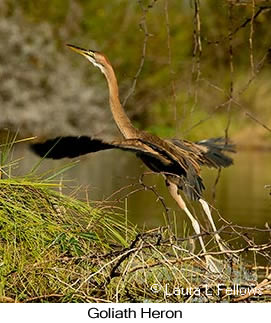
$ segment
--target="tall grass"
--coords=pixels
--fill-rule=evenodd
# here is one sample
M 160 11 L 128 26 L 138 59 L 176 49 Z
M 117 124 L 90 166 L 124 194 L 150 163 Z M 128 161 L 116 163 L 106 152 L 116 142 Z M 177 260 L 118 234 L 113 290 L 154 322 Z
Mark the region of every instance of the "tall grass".
M 46 173 L 42 178 L 37 176 L 35 172 L 39 165 L 35 165 L 28 175 L 18 178 L 14 178 L 11 171 L 13 163 L 9 157 L 16 139 L 9 137 L 6 143 L 1 145 L 1 168 L 0 193 L 0 296 L 3 300 L 11 298 L 15 301 L 23 301 L 32 297 L 60 293 L 65 298 L 72 290 L 71 286 L 74 279 L 80 279 L 80 271 L 94 272 L 98 267 L 86 261 L 82 262 L 81 257 L 90 259 L 98 254 L 104 254 L 127 246 L 129 241 L 135 237 L 135 228 L 125 220 L 123 216 L 111 211 L 102 211 L 93 205 L 62 194 L 57 189 L 61 184 L 52 182 L 54 178 L 69 167 L 65 166 L 54 174 Z M 70 259 L 76 262 L 71 266 Z
M 173 226 L 165 220 L 166 226 L 141 233 L 128 221 L 126 213 L 118 214 L 107 207 L 101 202 L 98 206 L 91 202 L 87 203 L 61 193 L 61 183 L 55 182 L 56 175 L 75 165 L 71 163 L 54 173 L 47 172 L 41 177 L 36 174 L 39 163 L 33 167 L 30 173 L 19 178 L 12 175 L 12 166 L 14 162 L 9 158 L 16 140 L 14 136 L 1 146 L 0 213 L 0 302 L 205 302 L 230 301 L 234 298 L 215 293 L 217 284 L 223 284 L 226 288 L 237 283 L 248 286 L 257 284 L 257 277 L 246 269 L 246 264 L 234 264 L 220 260 L 221 274 L 215 274 L 206 270 L 203 253 L 195 254 L 193 239 L 188 237 L 186 232 L 177 232 L 176 220 L 173 215 Z M 208 295 L 206 295 L 206 285 L 208 290 Z M 253 300 L 259 300 L 258 295 Z

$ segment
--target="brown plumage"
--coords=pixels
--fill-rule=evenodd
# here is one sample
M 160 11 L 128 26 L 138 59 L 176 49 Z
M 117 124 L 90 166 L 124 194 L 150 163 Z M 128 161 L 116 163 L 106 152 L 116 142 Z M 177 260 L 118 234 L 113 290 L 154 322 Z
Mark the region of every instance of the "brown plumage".
M 112 66 L 107 57 L 103 54 L 99 52 L 91 50 L 86 50 L 73 45 L 66 45 L 71 49 L 87 58 L 93 65 L 98 67 L 105 76 L 108 83 L 110 108 L 117 126 L 124 138 L 123 139 L 110 142 L 104 142 L 103 140 L 84 136 L 80 137 L 60 137 L 49 140 L 43 143 L 37 143 L 32 145 L 32 149 L 38 154 L 43 157 L 52 158 L 56 159 L 66 157 L 70 158 L 102 150 L 114 148 L 134 152 L 152 171 L 160 173 L 164 176 L 169 191 L 178 204 L 186 213 L 190 219 L 197 234 L 200 234 L 200 227 L 197 221 L 186 206 L 178 191 L 179 189 L 185 192 L 188 197 L 194 200 L 199 200 L 214 230 L 216 230 L 208 205 L 201 197 L 204 186 L 200 174 L 200 168 L 203 164 L 209 167 L 226 167 L 232 164 L 232 159 L 224 154 L 224 151 L 234 152 L 234 146 L 226 142 L 221 138 L 210 139 L 194 143 L 188 141 L 175 139 L 167 140 L 140 130 L 134 127 L 124 110 L 119 99 L 118 83 Z M 215 232 L 215 238 L 221 250 L 226 250 L 223 246 L 219 235 Z M 209 267 L 213 270 L 217 269 L 211 258 L 206 256 Z M 207 252 L 201 236 L 199 238 L 203 252 Z
M 42 157 L 57 159 L 66 157 L 73 158 L 78 156 L 103 150 L 114 149 L 119 149 L 133 152 L 154 172 L 163 173 L 167 180 L 174 182 L 179 188 L 183 190 L 190 199 L 197 200 L 199 199 L 204 188 L 202 180 L 199 174 L 201 165 L 205 165 L 211 167 L 227 167 L 232 163 L 232 159 L 223 154 L 224 150 L 229 151 L 233 151 L 232 145 L 226 144 L 220 146 L 216 143 L 224 140 L 220 138 L 206 140 L 202 143 L 193 143 L 186 141 L 181 141 L 176 139 L 168 140 L 162 140 L 158 137 L 150 135 L 147 140 L 142 138 L 117 140 L 110 142 L 106 142 L 100 139 L 85 136 L 75 137 L 70 136 L 51 139 L 43 143 L 37 143 L 32 145 L 32 149 L 37 154 Z

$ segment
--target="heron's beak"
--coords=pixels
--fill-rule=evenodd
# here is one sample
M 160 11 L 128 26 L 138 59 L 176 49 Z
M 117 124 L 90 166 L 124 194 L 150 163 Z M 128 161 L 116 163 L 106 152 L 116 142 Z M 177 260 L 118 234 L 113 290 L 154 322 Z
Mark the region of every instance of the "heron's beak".
M 86 57 L 89 57 L 94 58 L 94 51 L 90 50 L 88 50 L 75 46 L 70 44 L 66 44 L 67 47 L 76 52 Z

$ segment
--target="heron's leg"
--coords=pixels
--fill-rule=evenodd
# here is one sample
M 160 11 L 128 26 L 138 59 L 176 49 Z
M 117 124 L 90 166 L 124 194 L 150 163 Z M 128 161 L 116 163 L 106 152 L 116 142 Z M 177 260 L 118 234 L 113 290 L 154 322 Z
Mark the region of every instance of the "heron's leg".
M 207 202 L 204 200 L 200 198 L 199 201 L 201 204 L 204 211 L 207 216 L 210 223 L 214 232 L 218 232 L 217 231 L 215 224 L 211 215 L 211 212 Z M 223 245 L 223 241 L 221 237 L 220 237 L 218 233 L 215 233 L 214 236 L 220 249 L 222 252 L 226 252 L 227 250 Z
M 184 201 L 181 196 L 181 195 L 178 194 L 178 188 L 176 184 L 169 182 L 167 182 L 168 188 L 170 193 L 177 203 L 180 208 L 185 212 L 191 221 L 194 229 L 197 235 L 200 235 L 200 226 L 198 222 L 191 213 L 187 207 Z M 205 257 L 208 268 L 213 272 L 219 273 L 219 271 L 217 267 L 212 259 L 212 257 L 208 255 L 205 256 Z M 198 237 L 198 238 L 200 242 L 203 252 L 206 253 L 206 249 L 203 240 L 201 236 Z
M 180 208 L 185 212 L 191 221 L 195 232 L 199 235 L 201 233 L 200 231 L 200 227 L 198 222 L 191 213 L 187 207 L 184 201 L 181 196 L 181 195 L 178 194 L 178 189 L 177 185 L 172 183 L 168 183 L 168 189 L 172 196 L 175 200 Z M 201 236 L 199 236 L 199 240 L 203 251 L 205 254 L 206 250 L 203 240 Z

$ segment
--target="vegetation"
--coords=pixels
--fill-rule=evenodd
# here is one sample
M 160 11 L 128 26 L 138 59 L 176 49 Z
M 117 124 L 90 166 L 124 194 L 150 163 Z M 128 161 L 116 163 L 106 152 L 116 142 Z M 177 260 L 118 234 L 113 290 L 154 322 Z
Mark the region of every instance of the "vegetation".
M 229 132 L 240 144 L 246 144 L 252 130 L 257 138 L 250 145 L 269 147 L 270 134 L 260 123 L 267 125 L 270 121 L 269 107 L 270 95 L 269 65 L 270 60 L 268 24 L 271 12 L 265 1 L 235 1 L 225 0 L 218 6 L 216 0 L 204 1 L 159 1 L 143 0 L 133 1 L 121 0 L 112 2 L 108 1 L 59 0 L 47 1 L 25 1 L 4 0 L 2 6 L 2 23 L 3 39 L 0 51 L 0 57 L 6 70 L 2 78 L 0 93 L 7 109 L 0 126 L 8 126 L 8 119 L 15 131 L 20 125 L 8 111 L 17 111 L 23 124 L 20 131 L 25 135 L 51 136 L 59 133 L 59 127 L 65 134 L 87 133 L 91 124 L 91 133 L 96 133 L 108 117 L 104 114 L 108 103 L 104 79 L 79 59 L 66 52 L 64 44 L 68 42 L 101 50 L 107 54 L 115 67 L 120 84 L 121 96 L 136 124 L 140 127 L 165 136 L 184 136 L 190 139 L 221 135 Z M 7 25 L 12 37 L 5 39 Z M 49 113 L 54 115 L 53 120 L 44 120 Z M 136 80 L 136 87 L 132 84 Z
M 249 252 L 268 257 L 269 244 L 257 245 L 236 227 L 227 225 L 226 228 L 243 237 L 247 243 L 246 247 L 233 251 L 240 261 L 235 263 L 235 258 L 228 258 L 222 253 L 211 247 L 208 253 L 216 258 L 220 273 L 209 272 L 204 261 L 204 254 L 195 252 L 195 236 L 190 236 L 184 231 L 180 237 L 173 223 L 166 222 L 164 227 L 142 232 L 129 223 L 123 214 L 119 214 L 105 203 L 83 202 L 61 193 L 62 183 L 54 183 L 56 176 L 73 165 L 68 165 L 54 174 L 43 174 L 43 178 L 35 178 L 34 174 L 39 165 L 35 166 L 31 172 L 24 177 L 16 178 L 12 176 L 12 169 L 16 163 L 9 160 L 8 156 L 16 139 L 1 146 L 2 158 L 0 190 L 0 302 L 166 302 L 237 302 L 246 300 L 255 301 L 269 301 L 270 278 L 263 280 L 264 270 L 269 267 L 248 264 L 245 257 Z M 245 289 L 246 293 L 226 293 L 227 288 L 234 289 L 236 285 Z
M 137 126 L 165 136 L 175 136 L 196 139 L 224 134 L 233 137 L 237 144 L 249 147 L 270 147 L 270 64 L 270 39 L 268 26 L 271 18 L 270 4 L 266 1 L 232 0 L 217 1 L 139 0 L 135 1 L 125 0 L 112 1 L 102 0 L 51 0 L 5 0 L 0 2 L 0 61 L 1 65 L 0 100 L 1 104 L 0 135 L 8 128 L 20 138 L 28 136 L 80 135 L 102 133 L 112 135 L 105 80 L 84 62 L 64 50 L 66 42 L 103 51 L 109 56 L 117 72 L 122 100 Z M 249 232 L 256 232 L 257 228 L 244 228 L 225 222 L 221 234 L 229 239 L 238 236 L 245 245 L 233 251 L 239 261 L 217 251 L 212 243 L 212 232 L 204 232 L 204 240 L 210 240 L 208 253 L 218 259 L 220 274 L 211 273 L 207 270 L 203 254 L 194 249 L 196 237 L 186 232 L 177 233 L 173 224 L 166 219 L 164 227 L 143 232 L 129 223 L 121 211 L 104 203 L 84 202 L 61 193 L 64 183 L 56 181 L 57 176 L 74 165 L 69 163 L 56 172 L 36 176 L 37 164 L 30 173 L 20 177 L 14 177 L 12 171 L 18 162 L 9 157 L 15 140 L 9 138 L 0 148 L 0 302 L 215 302 L 270 301 L 270 243 L 257 244 Z M 244 295 L 226 295 L 226 289 L 238 285 L 247 290 Z M 247 262 L 260 255 L 263 264 Z M 271 233 L 267 223 L 266 229 L 260 229 L 267 235 Z M 256 291 L 250 294 L 248 288 L 255 287 Z M 221 283 L 221 293 L 216 289 Z
M 92 207 L 87 204 L 55 192 L 46 184 L 13 179 L 1 180 L 0 207 L 0 232 L 1 236 L 0 253 L 0 302 L 135 302 L 172 302 L 243 301 L 241 294 L 225 295 L 226 288 L 238 284 L 244 288 L 255 289 L 262 276 L 255 275 L 258 271 L 249 270 L 244 263 L 233 267 L 225 263 L 221 275 L 206 272 L 204 262 L 187 249 L 187 238 L 176 240 L 176 236 L 162 228 L 136 235 L 136 229 L 131 225 L 125 225 L 123 217 L 111 212 Z M 257 291 L 243 299 L 268 301 L 268 293 L 262 294 Z M 269 285 L 265 283 L 264 288 L 269 289 Z M 216 290 L 219 283 L 221 291 Z
M 16 142 L 15 138 L 8 138 L 6 143 L 1 145 L 0 192 L 0 234 L 1 238 L 0 249 L 0 300 L 5 301 L 25 301 L 61 297 L 57 294 L 62 293 L 61 300 L 64 301 L 80 299 L 80 293 L 74 293 L 73 282 L 81 276 L 83 272 L 96 272 L 99 268 L 99 262 L 96 254 L 106 254 L 128 246 L 128 241 L 132 239 L 136 233 L 135 228 L 127 223 L 124 217 L 109 209 L 103 210 L 92 203 L 85 203 L 61 193 L 61 184 L 53 183 L 55 177 L 74 165 L 68 165 L 52 175 L 49 171 L 40 178 L 35 178 L 34 174 L 39 165 L 35 165 L 30 173 L 18 179 L 12 176 L 12 170 L 18 162 L 10 160 L 10 156 L 13 146 Z M 92 259 L 96 259 L 96 264 L 92 263 Z
M 105 254 L 127 246 L 128 241 L 135 235 L 135 230 L 132 226 L 124 227 L 124 219 L 113 212 L 100 210 L 77 200 L 60 194 L 51 189 L 49 184 L 19 179 L 1 180 L 0 208 L 1 238 L 0 256 L 1 260 L 0 272 L 1 300 L 7 300 L 12 299 L 19 302 L 45 298 L 56 299 L 60 297 L 62 301 L 80 300 L 84 295 L 80 291 L 76 292 L 74 287 L 83 277 L 100 269 L 100 262 L 96 256 L 100 254 Z M 89 291 L 86 301 L 94 294 L 89 285 Z

